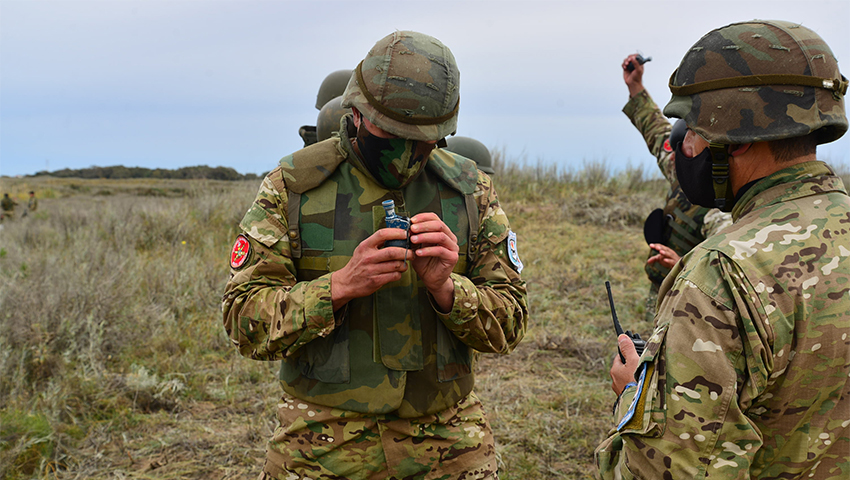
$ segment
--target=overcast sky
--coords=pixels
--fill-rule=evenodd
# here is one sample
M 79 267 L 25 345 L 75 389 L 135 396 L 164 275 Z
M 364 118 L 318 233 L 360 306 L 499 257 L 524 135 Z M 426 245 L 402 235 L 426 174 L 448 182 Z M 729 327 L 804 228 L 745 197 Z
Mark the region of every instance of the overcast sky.
M 242 173 L 262 173 L 274 167 L 279 158 L 302 147 L 298 126 L 315 125 L 317 88 L 330 71 L 355 67 L 376 41 L 394 30 L 415 30 L 437 37 L 452 49 L 461 71 L 461 104 L 458 134 L 477 138 L 491 148 L 503 149 L 509 159 L 579 168 L 585 161 L 604 161 L 615 170 L 629 164 L 656 168 L 641 138 L 621 111 L 628 97 L 620 65 L 625 56 L 637 50 L 654 59 L 646 65 L 645 86 L 661 106 L 670 98 L 666 82 L 687 49 L 709 30 L 734 22 L 758 18 L 797 21 L 821 34 L 838 58 L 845 77 L 850 73 L 850 3 L 846 1 L 602 1 L 440 1 L 324 1 L 146 0 L 80 1 L 0 0 L 0 175 L 10 176 L 69 168 L 120 165 L 170 169 L 194 165 L 229 166 Z M 850 139 L 819 147 L 819 156 L 835 164 L 850 165 Z

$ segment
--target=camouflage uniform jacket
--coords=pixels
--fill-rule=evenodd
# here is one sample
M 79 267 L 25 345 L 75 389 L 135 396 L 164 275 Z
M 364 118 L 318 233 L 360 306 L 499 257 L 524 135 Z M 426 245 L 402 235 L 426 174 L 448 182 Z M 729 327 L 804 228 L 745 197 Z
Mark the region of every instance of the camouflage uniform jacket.
M 643 136 L 650 151 L 657 159 L 658 166 L 670 185 L 663 211 L 666 221 L 664 236 L 669 239 L 664 243 L 681 257 L 705 239 L 731 224 L 731 216 L 715 208 L 707 208 L 691 204 L 680 187 L 676 176 L 673 147 L 669 142 L 671 126 L 645 89 L 628 101 L 623 111 Z M 652 264 L 646 264 L 645 269 L 650 280 L 659 286 L 670 270 L 656 262 Z M 658 253 L 650 250 L 649 257 Z
M 10 212 L 14 211 L 14 208 L 17 204 L 11 197 L 5 196 L 0 201 L 0 208 L 5 211 Z
M 355 159 L 348 136 L 317 143 L 281 160 L 281 165 L 265 178 L 255 201 L 240 224 L 249 245 L 248 260 L 233 272 L 223 299 L 224 327 L 242 355 L 257 360 L 282 360 L 281 385 L 288 394 L 321 405 L 370 414 L 396 412 L 400 417 L 413 418 L 444 410 L 456 404 L 473 389 L 472 351 L 509 353 L 525 333 L 527 313 L 526 288 L 509 256 L 510 227 L 488 176 L 477 172 L 474 162 L 441 149 L 434 150 L 421 174 L 402 190 L 388 190 L 378 184 Z M 400 281 L 385 286 L 372 296 L 353 300 L 334 314 L 331 301 L 331 273 L 345 266 L 357 245 L 383 225 L 382 200 L 394 199 L 398 213 L 410 216 L 426 211 L 436 212 L 457 236 L 461 256 L 451 277 L 455 285 L 452 312 L 442 315 L 431 305 L 429 295 L 411 267 Z
M 740 198 L 732 212 L 735 224 L 702 243 L 678 263 L 662 285 L 656 327 L 637 368 L 637 386 L 626 389 L 617 403 L 617 426 L 595 451 L 601 478 L 685 479 L 720 478 L 726 479 L 781 478 L 847 479 L 850 474 L 850 385 L 847 378 L 850 373 L 850 201 L 842 182 L 823 162 L 808 162 L 781 170 L 759 181 Z

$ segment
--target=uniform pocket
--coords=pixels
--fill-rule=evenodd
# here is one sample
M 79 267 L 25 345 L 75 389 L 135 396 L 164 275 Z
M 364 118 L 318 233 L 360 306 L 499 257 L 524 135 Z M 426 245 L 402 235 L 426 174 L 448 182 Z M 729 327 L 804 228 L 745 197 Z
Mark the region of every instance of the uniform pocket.
M 472 362 L 473 354 L 470 348 L 448 330 L 442 322 L 437 322 L 437 374 L 439 382 L 446 382 L 453 381 L 471 374 L 472 370 Z
M 302 376 L 325 383 L 334 384 L 350 383 L 350 359 L 349 322 L 345 321 L 338 326 L 326 337 L 317 337 L 302 348 L 302 353 L 297 359 L 297 366 Z

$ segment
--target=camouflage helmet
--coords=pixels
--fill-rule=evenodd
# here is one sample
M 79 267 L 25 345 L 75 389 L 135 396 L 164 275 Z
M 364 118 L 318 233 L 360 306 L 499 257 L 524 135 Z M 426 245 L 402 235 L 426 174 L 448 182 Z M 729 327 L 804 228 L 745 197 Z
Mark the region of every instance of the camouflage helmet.
M 670 79 L 672 98 L 664 109 L 665 116 L 683 118 L 690 128 L 710 142 L 718 144 L 736 144 L 774 140 L 803 136 L 817 130 L 817 143 L 831 142 L 842 136 L 848 128 L 843 97 L 847 89 L 847 80 L 839 71 L 835 57 L 825 42 L 812 30 L 797 24 L 779 21 L 752 20 L 733 24 L 711 31 L 700 39 L 688 52 Z
M 351 109 L 341 107 L 342 99 L 341 94 L 327 102 L 321 109 L 318 115 L 317 122 L 317 140 L 322 141 L 329 138 L 340 129 L 340 121 L 343 116 L 351 112 Z
M 453 136 L 446 139 L 447 143 L 446 150 L 460 155 L 475 161 L 479 169 L 490 175 L 495 173 L 492 167 L 492 160 L 490 152 L 484 144 L 477 140 L 469 137 L 461 136 Z
M 327 102 L 336 97 L 342 95 L 351 76 L 352 72 L 349 68 L 344 70 L 338 70 L 331 73 L 325 78 L 320 86 L 317 97 L 315 109 L 320 110 Z
M 374 125 L 387 132 L 405 139 L 425 141 L 440 140 L 456 131 L 459 102 L 459 74 L 454 57 L 449 49 L 437 39 L 420 33 L 408 31 L 397 31 L 378 41 L 354 71 L 343 96 L 342 107 L 355 107 Z

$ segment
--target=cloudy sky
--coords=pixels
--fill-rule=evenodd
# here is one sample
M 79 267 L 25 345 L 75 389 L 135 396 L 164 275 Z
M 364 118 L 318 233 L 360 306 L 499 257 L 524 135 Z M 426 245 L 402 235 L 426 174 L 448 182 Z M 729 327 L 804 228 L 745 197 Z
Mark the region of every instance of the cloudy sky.
M 315 123 L 317 89 L 328 72 L 354 67 L 377 40 L 394 30 L 417 30 L 437 37 L 452 49 L 461 70 L 461 106 L 458 134 L 477 138 L 491 148 L 502 149 L 510 160 L 580 168 L 584 162 L 603 161 L 614 169 L 629 165 L 655 166 L 642 141 L 621 110 L 628 97 L 619 65 L 626 55 L 638 50 L 652 58 L 643 80 L 649 91 L 662 106 L 669 98 L 666 82 L 687 48 L 711 29 L 733 22 L 758 18 L 796 21 L 818 32 L 832 47 L 846 76 L 850 68 L 850 1 L 721 1 L 546 1 L 524 0 L 330 1 L 142 0 L 82 1 L 0 0 L 0 175 L 13 176 L 48 170 L 116 165 L 169 168 L 198 165 L 229 166 L 242 173 L 261 173 L 273 168 L 279 158 L 301 147 L 298 126 Z M 820 157 L 841 165 L 850 164 L 850 139 L 819 147 Z

